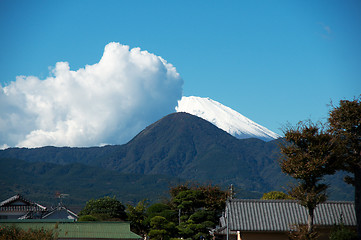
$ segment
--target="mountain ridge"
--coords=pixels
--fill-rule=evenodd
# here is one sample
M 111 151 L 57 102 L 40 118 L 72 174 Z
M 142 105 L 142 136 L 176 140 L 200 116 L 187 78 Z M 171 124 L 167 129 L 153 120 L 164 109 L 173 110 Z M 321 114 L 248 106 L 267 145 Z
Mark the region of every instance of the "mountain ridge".
M 291 178 L 282 173 L 278 161 L 280 150 L 278 144 L 282 139 L 266 142 L 259 139 L 238 139 L 203 119 L 187 113 L 181 112 L 168 115 L 147 127 L 125 145 L 83 148 L 67 148 L 45 147 L 37 149 L 9 149 L 0 151 L 0 158 L 9 157 L 33 162 L 38 161 L 50 162 L 61 164 L 80 163 L 115 171 L 125 174 L 152 175 L 163 175 L 200 183 L 210 183 L 226 188 L 232 184 L 243 193 L 247 192 L 248 196 L 259 197 L 265 192 L 276 190 L 284 190 Z M 334 180 L 338 187 L 334 193 L 342 197 L 348 196 L 344 191 L 348 191 L 352 198 L 352 187 L 342 185 L 342 180 Z M 331 180 L 336 178 L 331 175 Z M 253 195 L 248 194 L 253 191 Z M 243 195 L 238 197 L 247 197 Z
M 0 151 L 0 157 L 8 157 L 32 161 L 45 161 L 60 164 L 65 164 L 77 162 L 93 166 L 100 166 L 106 169 L 119 171 L 123 173 L 142 174 L 161 174 L 201 182 L 210 182 L 224 186 L 232 184 L 246 190 L 262 192 L 267 190 L 278 182 L 272 180 L 278 178 L 274 176 L 270 181 L 266 181 L 261 175 L 266 174 L 264 167 L 269 171 L 275 168 L 275 155 L 277 150 L 273 141 L 267 142 L 257 139 L 238 139 L 203 119 L 187 113 L 174 113 L 166 116 L 144 129 L 128 143 L 123 145 L 84 148 L 54 147 L 47 147 L 31 149 L 20 149 L 12 148 Z M 279 170 L 276 175 L 282 179 L 282 174 Z M 247 186 L 255 186 L 251 189 Z

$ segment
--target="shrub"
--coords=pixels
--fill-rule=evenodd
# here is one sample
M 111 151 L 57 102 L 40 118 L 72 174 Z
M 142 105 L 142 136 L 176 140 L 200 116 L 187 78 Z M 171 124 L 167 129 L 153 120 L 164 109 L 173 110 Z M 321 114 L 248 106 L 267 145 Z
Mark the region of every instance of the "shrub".
M 26 231 L 17 227 L 13 226 L 0 226 L 0 240 L 54 240 L 58 238 L 52 233 L 54 232 L 50 230 L 38 229 L 30 229 Z
M 79 217 L 78 220 L 79 221 L 98 221 L 100 220 L 96 217 L 92 215 L 83 215 Z
M 340 224 L 340 225 L 335 226 L 333 230 L 331 232 L 330 236 L 330 240 L 355 240 L 357 239 L 357 235 L 355 231 L 353 231 L 350 229 L 345 227 L 344 224 Z
M 314 240 L 318 239 L 318 235 L 316 231 L 314 231 L 310 233 L 308 231 L 308 226 L 306 225 L 295 225 L 292 230 L 289 234 L 289 239 L 294 240 Z

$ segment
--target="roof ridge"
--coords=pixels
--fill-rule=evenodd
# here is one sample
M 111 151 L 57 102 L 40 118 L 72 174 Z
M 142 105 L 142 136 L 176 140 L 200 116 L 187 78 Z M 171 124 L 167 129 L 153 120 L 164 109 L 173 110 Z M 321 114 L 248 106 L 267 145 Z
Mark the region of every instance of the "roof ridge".
M 298 202 L 298 200 L 286 199 L 274 199 L 270 200 L 258 199 L 230 199 L 231 202 Z
M 21 194 L 17 194 L 1 202 L 0 203 L 0 207 L 2 207 L 7 204 L 8 204 L 17 200 L 21 200 L 30 204 L 30 206 L 36 206 L 40 208 L 45 210 L 46 208 L 46 207 L 33 201 L 29 200 L 22 195 Z
M 293 202 L 298 203 L 299 201 L 300 200 L 284 199 L 273 199 L 269 200 L 259 199 L 230 199 L 227 201 L 234 202 Z M 354 201 L 350 201 L 334 200 L 330 200 L 332 201 L 327 201 L 323 203 L 319 203 L 322 204 L 354 204 Z

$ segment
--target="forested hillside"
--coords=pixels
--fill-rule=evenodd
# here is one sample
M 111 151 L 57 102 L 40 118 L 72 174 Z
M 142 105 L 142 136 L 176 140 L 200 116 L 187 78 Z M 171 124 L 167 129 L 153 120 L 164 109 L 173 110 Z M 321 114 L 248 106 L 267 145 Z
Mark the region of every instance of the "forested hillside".
M 42 162 L 34 162 L 30 163 L 22 160 L 5 158 L 0 158 L 0 201 L 4 200 L 18 193 L 22 194 L 34 201 L 48 205 L 55 205 L 60 201 L 54 197 L 57 192 L 69 194 L 68 198 L 63 199 L 64 204 L 69 205 L 84 205 L 86 201 L 104 196 L 115 196 L 124 203 L 134 204 L 143 199 L 148 199 L 151 201 L 160 201 L 166 198 L 169 191 L 169 187 L 178 184 L 182 180 L 172 177 L 157 175 L 125 174 L 100 168 L 93 167 L 78 163 L 64 165 Z
M 26 169 L 43 169 L 38 173 L 27 173 L 35 185 L 39 184 L 53 185 L 77 179 L 71 186 L 79 187 L 79 192 L 91 191 L 95 192 L 99 191 L 99 196 L 106 194 L 135 195 L 134 199 L 141 200 L 140 196 L 154 198 L 152 193 L 156 189 L 165 189 L 167 184 L 157 186 L 157 184 L 152 185 L 156 179 L 168 179 L 164 182 L 172 182 L 174 178 L 201 183 L 209 183 L 218 185 L 225 189 L 233 183 L 239 198 L 258 198 L 265 192 L 276 190 L 284 190 L 291 180 L 282 173 L 278 163 L 279 153 L 279 140 L 267 142 L 256 139 L 237 139 L 207 121 L 186 113 L 175 113 L 167 116 L 147 127 L 128 143 L 123 145 L 85 148 L 67 148 L 47 147 L 31 149 L 19 148 L 8 149 L 0 151 L 0 158 L 6 158 L 19 159 L 24 161 L 12 160 L 12 165 L 25 178 L 15 184 L 21 184 L 26 182 Z M 353 189 L 342 181 L 341 174 L 327 178 L 331 186 L 330 191 L 331 199 L 338 199 L 351 200 L 353 195 Z M 1 181 L 12 187 L 15 183 L 2 176 Z M 64 166 L 46 165 L 45 162 L 64 165 Z M 52 172 L 50 166 L 59 171 Z M 101 184 L 91 183 L 94 179 Z M 154 175 L 168 176 L 166 177 L 155 177 Z M 25 162 L 43 162 L 30 164 Z M 108 189 L 108 185 L 117 186 Z M 30 185 L 23 189 L 30 189 Z M 20 170 L 22 165 L 25 170 Z M 46 188 L 41 185 L 40 189 Z

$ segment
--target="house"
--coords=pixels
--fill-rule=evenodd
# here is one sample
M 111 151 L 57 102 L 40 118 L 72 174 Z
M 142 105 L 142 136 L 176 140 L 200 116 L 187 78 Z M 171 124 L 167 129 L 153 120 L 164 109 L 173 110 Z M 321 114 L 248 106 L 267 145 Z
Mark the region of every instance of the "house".
M 77 214 L 68 209 L 60 203 L 59 204 L 57 207 L 53 208 L 44 215 L 43 214 L 42 219 L 72 219 L 77 220 L 78 218 Z
M 0 203 L 0 219 L 17 219 L 36 218 L 40 218 L 47 212 L 47 208 L 46 207 L 34 202 L 25 199 L 22 195 L 18 194 L 5 200 Z
M 295 225 L 307 225 L 307 209 L 294 200 L 250 200 L 232 199 L 227 201 L 224 214 L 220 219 L 220 226 L 212 231 L 215 239 L 227 239 L 227 235 L 229 240 L 254 240 L 258 239 L 267 240 L 287 240 L 289 232 L 294 230 Z M 356 228 L 356 216 L 353 202 L 326 202 L 315 207 L 314 225 L 321 239 L 329 239 L 328 236 L 332 228 L 336 225 L 343 223 L 345 227 Z
M 75 213 L 68 209 L 60 202 L 57 207 L 53 208 L 48 208 L 39 204 L 26 199 L 22 195 L 18 194 L 8 199 L 7 199 L 0 203 L 0 220 L 3 219 L 78 219 L 78 217 Z
M 142 239 L 140 236 L 130 231 L 130 222 L 76 222 L 75 219 L 66 219 L 62 220 L 48 219 L 32 219 L 16 220 L 0 220 L 0 227 L 13 226 L 26 230 L 31 229 L 38 229 L 51 230 L 56 235 L 59 240 L 73 240 L 77 239 L 82 240 L 100 239 L 113 240 L 138 240 Z

